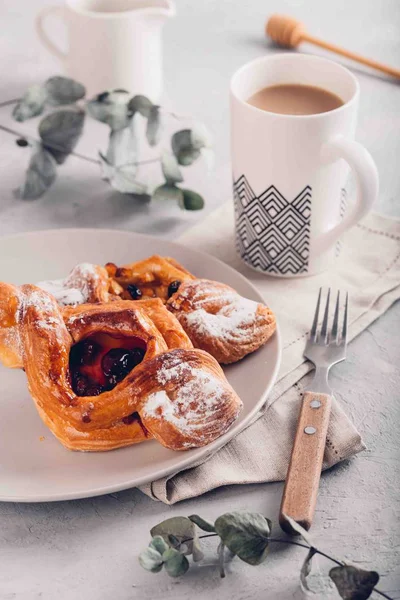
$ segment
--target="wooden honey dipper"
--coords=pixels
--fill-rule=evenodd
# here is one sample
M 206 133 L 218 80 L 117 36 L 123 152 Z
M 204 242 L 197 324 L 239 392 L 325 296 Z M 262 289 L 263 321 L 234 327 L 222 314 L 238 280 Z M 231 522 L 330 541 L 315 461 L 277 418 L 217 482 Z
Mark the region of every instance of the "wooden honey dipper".
M 308 42 L 341 55 L 347 58 L 354 60 L 367 66 L 381 71 L 396 78 L 400 78 L 400 70 L 398 70 L 344 49 L 319 39 L 307 33 L 303 24 L 295 19 L 287 16 L 275 14 L 271 16 L 267 22 L 265 27 L 266 33 L 273 41 L 282 46 L 290 48 L 295 48 L 302 42 Z

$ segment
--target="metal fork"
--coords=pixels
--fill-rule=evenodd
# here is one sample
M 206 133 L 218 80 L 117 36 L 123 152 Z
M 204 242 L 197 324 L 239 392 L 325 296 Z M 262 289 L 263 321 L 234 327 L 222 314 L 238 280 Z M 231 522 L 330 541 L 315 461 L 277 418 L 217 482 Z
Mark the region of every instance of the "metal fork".
M 282 500 L 279 519 L 282 529 L 288 533 L 295 534 L 286 517 L 289 516 L 307 530 L 311 527 L 316 503 L 330 414 L 332 393 L 328 383 L 328 374 L 331 367 L 346 358 L 348 310 L 348 296 L 346 292 L 343 316 L 340 306 L 340 290 L 337 295 L 332 326 L 329 331 L 329 312 L 331 289 L 328 290 L 322 325 L 319 330 L 319 321 L 322 287 L 319 293 L 311 331 L 305 347 L 304 356 L 315 364 L 315 374 L 309 388 L 304 394 Z

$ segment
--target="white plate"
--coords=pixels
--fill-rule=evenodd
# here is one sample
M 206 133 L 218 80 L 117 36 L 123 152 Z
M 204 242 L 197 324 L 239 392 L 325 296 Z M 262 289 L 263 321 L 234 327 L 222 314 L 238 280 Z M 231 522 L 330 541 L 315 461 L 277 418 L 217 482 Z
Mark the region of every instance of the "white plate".
M 26 502 L 50 501 L 83 498 L 117 491 L 140 485 L 186 468 L 214 452 L 245 427 L 263 404 L 276 379 L 281 353 L 279 337 L 277 332 L 265 346 L 240 362 L 225 369 L 226 377 L 243 401 L 244 407 L 238 419 L 227 433 L 206 447 L 185 452 L 174 452 L 153 441 L 104 453 L 85 453 L 68 451 L 58 442 L 42 422 L 28 393 L 24 372 L 0 367 L 0 500 Z M 198 276 L 217 280 L 230 285 L 242 295 L 255 300 L 262 300 L 257 291 L 242 275 L 213 257 L 170 242 L 134 233 L 106 230 L 65 229 L 16 235 L 0 238 L 0 280 L 18 284 L 60 277 L 67 273 L 78 262 L 91 262 L 101 264 L 111 261 L 120 264 L 145 258 L 154 253 L 173 257 Z

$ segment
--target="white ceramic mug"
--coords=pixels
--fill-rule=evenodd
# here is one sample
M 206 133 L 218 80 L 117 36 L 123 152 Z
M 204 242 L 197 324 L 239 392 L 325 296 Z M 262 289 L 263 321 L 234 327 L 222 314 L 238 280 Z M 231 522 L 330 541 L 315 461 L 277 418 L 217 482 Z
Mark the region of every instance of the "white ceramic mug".
M 358 82 L 351 72 L 338 64 L 326 59 L 303 54 L 282 54 L 255 60 L 240 68 L 231 79 L 231 132 L 236 241 L 238 252 L 247 265 L 266 274 L 289 277 L 312 274 L 330 268 L 337 253 L 337 241 L 344 232 L 358 222 L 370 209 L 378 194 L 378 173 L 372 158 L 365 148 L 353 140 L 356 126 L 359 96 Z M 312 115 L 291 115 L 270 113 L 248 104 L 248 98 L 265 86 L 292 83 L 318 86 L 334 93 L 344 101 L 343 105 L 329 112 Z M 354 203 L 343 210 L 344 188 L 350 166 L 356 177 L 358 190 Z
M 36 23 L 38 34 L 45 47 L 62 61 L 68 75 L 86 86 L 88 97 L 110 89 L 126 89 L 133 94 L 144 94 L 154 102 L 159 101 L 162 90 L 162 66 L 161 27 L 166 18 L 176 14 L 172 0 L 66 0 L 65 6 L 48 7 L 39 13 Z M 62 18 L 68 28 L 69 48 L 65 54 L 47 35 L 44 28 L 44 22 L 50 14 L 56 14 Z

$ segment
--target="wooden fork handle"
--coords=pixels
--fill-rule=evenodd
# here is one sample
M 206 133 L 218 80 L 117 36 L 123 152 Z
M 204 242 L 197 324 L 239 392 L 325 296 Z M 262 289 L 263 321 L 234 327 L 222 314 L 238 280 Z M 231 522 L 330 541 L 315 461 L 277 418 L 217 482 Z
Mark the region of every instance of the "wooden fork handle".
M 311 527 L 316 503 L 331 408 L 331 395 L 306 392 L 304 396 L 299 418 L 282 500 L 279 518 L 280 526 L 286 533 L 295 534 L 284 515 L 289 516 L 307 530 Z

